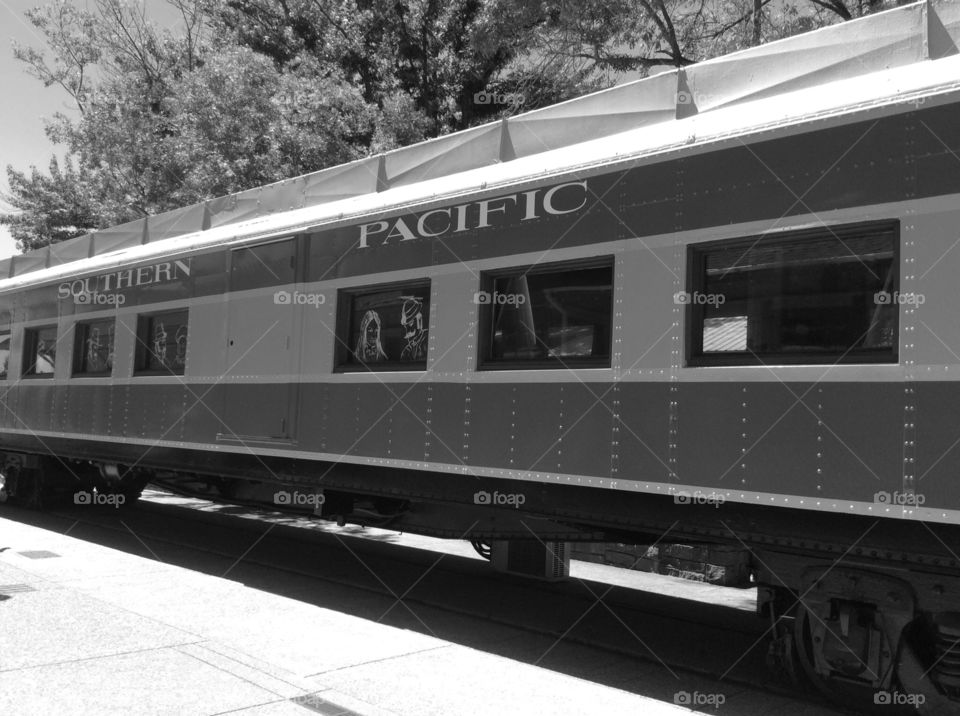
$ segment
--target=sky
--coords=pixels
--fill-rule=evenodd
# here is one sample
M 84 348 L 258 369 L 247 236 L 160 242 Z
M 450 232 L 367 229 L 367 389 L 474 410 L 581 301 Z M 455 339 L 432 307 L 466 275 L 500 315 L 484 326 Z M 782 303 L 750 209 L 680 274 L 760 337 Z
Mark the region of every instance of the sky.
M 69 110 L 68 95 L 58 87 L 44 88 L 40 82 L 26 74 L 19 63 L 13 59 L 12 40 L 39 47 L 44 43 L 24 17 L 24 11 L 38 4 L 37 0 L 0 0 L 0 91 L 0 97 L 5 98 L 0 104 L 0 192 L 8 192 L 6 169 L 8 165 L 25 172 L 32 164 L 45 169 L 55 149 L 44 134 L 42 118 L 52 116 L 55 112 Z M 0 227 L 0 259 L 18 252 L 6 227 Z M 0 211 L 8 211 L 11 207 L 0 200 Z
M 13 59 L 12 41 L 40 48 L 46 47 L 43 39 L 25 17 L 26 10 L 45 4 L 43 0 L 0 0 L 0 119 L 0 192 L 8 192 L 6 166 L 11 165 L 18 170 L 27 172 L 33 164 L 44 173 L 54 152 L 62 157 L 64 151 L 53 146 L 45 136 L 42 120 L 59 111 L 68 113 L 75 111 L 67 93 L 57 86 L 43 87 L 42 83 L 26 73 L 22 64 Z M 147 0 L 148 13 L 155 16 L 159 24 L 165 25 L 177 21 L 174 12 L 160 0 Z M 0 260 L 18 252 L 7 227 L 0 227 Z M 74 0 L 74 4 L 89 8 L 89 0 Z M 0 211 L 8 211 L 12 208 L 0 199 Z

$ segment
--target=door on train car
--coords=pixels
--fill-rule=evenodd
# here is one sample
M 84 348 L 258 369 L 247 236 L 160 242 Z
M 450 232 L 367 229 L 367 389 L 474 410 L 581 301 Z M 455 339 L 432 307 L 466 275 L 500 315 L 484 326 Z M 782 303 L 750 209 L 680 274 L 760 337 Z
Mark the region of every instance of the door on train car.
M 288 238 L 233 250 L 230 256 L 227 331 L 227 367 L 223 382 L 223 423 L 217 439 L 228 442 L 288 442 L 293 440 L 297 393 L 294 380 L 295 366 L 295 302 L 291 300 L 298 277 L 298 239 Z

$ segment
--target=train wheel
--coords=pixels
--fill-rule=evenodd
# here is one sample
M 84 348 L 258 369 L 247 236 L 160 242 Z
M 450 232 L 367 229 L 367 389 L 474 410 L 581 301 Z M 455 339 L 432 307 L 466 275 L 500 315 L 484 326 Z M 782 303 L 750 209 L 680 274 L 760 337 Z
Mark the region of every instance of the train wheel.
M 891 711 L 889 706 L 884 706 L 884 710 L 880 710 L 876 696 L 880 691 L 877 686 L 862 682 L 858 684 L 855 678 L 844 679 L 831 669 L 832 665 L 824 652 L 828 647 L 827 641 L 836 649 L 835 653 L 844 651 L 844 646 L 837 647 L 836 631 L 832 622 L 828 627 L 824 621 L 811 613 L 806 607 L 800 606 L 794 622 L 794 642 L 797 653 L 797 660 L 807 681 L 831 701 L 864 714 L 875 713 L 885 713 L 891 716 L 898 711 Z M 848 650 L 847 654 L 852 661 L 859 662 L 860 658 L 854 656 L 853 651 Z

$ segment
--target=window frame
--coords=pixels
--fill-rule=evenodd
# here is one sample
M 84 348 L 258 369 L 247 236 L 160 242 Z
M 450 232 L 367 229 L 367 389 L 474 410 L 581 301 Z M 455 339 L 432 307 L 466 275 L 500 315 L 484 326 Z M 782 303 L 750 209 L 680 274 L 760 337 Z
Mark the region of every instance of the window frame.
M 23 340 L 21 348 L 21 379 L 51 379 L 55 377 L 57 368 L 57 356 L 59 350 L 55 351 L 54 356 L 53 370 L 48 373 L 36 373 L 36 357 L 37 343 L 40 331 L 53 329 L 57 337 L 54 344 L 58 344 L 60 337 L 58 324 L 43 324 L 23 328 Z
M 394 360 L 371 364 L 348 362 L 354 351 L 351 344 L 353 303 L 355 298 L 369 294 L 395 290 L 426 289 L 426 294 L 432 298 L 432 280 L 428 277 L 380 284 L 375 284 L 339 289 L 337 295 L 335 334 L 334 373 L 418 372 L 426 371 L 429 360 L 430 318 L 434 303 L 431 299 L 426 317 L 427 331 L 427 354 L 423 361 L 405 362 Z
M 303 243 L 301 234 L 293 234 L 266 240 L 244 244 L 231 248 L 229 252 L 229 263 L 227 267 L 227 293 L 251 291 L 269 288 L 279 290 L 283 287 L 295 284 L 300 281 L 303 269 Z M 292 250 L 289 255 L 289 268 L 291 275 L 289 280 L 284 280 L 275 274 L 272 278 L 261 275 L 255 280 L 250 280 L 249 276 L 239 274 L 238 257 L 244 252 L 255 252 L 259 250 L 278 246 L 287 242 L 291 244 Z M 258 259 L 268 272 L 273 273 L 262 260 Z
M 80 320 L 74 324 L 73 352 L 71 370 L 71 377 L 78 378 L 108 378 L 112 376 L 115 365 L 115 354 L 117 335 L 117 322 L 115 318 Z M 113 337 L 114 363 L 108 370 L 95 372 L 80 370 L 82 359 L 85 354 L 84 345 L 87 339 L 87 331 L 92 325 L 105 323 L 113 321 L 114 330 Z
M 0 382 L 9 380 L 10 376 L 10 359 L 13 353 L 13 332 L 12 327 L 7 327 L 3 328 L 0 328 L 0 338 L 7 336 L 7 350 L 8 354 L 5 369 L 0 371 Z M 0 365 L 0 369 L 1 369 L 5 366 Z
M 829 353 L 789 352 L 756 354 L 749 351 L 736 351 L 703 354 L 703 324 L 706 305 L 690 301 L 685 308 L 685 367 L 788 365 L 846 365 L 850 364 L 899 365 L 899 306 L 894 302 L 894 341 L 891 349 L 876 350 L 872 353 L 849 350 L 844 353 Z M 687 266 L 686 287 L 687 295 L 706 294 L 705 258 L 716 249 L 727 250 L 743 246 L 745 251 L 764 241 L 766 245 L 795 244 L 810 240 L 829 238 L 854 238 L 875 233 L 889 234 L 892 245 L 892 263 L 894 270 L 894 280 L 889 293 L 898 293 L 900 288 L 900 221 L 896 219 L 886 219 L 777 232 L 767 232 L 750 236 L 691 244 L 687 245 Z
M 609 336 L 608 355 L 604 357 L 588 357 L 554 358 L 523 360 L 496 360 L 492 358 L 493 342 L 493 304 L 482 304 L 478 306 L 478 326 L 479 336 L 477 352 L 477 371 L 522 370 L 606 369 L 612 368 L 613 348 L 613 335 L 615 328 L 616 257 L 610 253 L 600 256 L 539 264 L 531 264 L 501 268 L 481 272 L 478 290 L 492 295 L 496 280 L 518 275 L 533 275 L 574 271 L 580 269 L 586 270 L 609 267 L 611 274 L 609 317 Z
M 154 376 L 166 376 L 171 377 L 182 376 L 186 375 L 186 355 L 184 359 L 184 365 L 182 371 L 175 371 L 168 369 L 157 370 L 149 368 L 149 354 L 150 336 L 153 326 L 152 321 L 158 317 L 174 314 L 186 314 L 186 319 L 182 325 L 187 325 L 187 349 L 189 349 L 190 339 L 190 311 L 189 306 L 180 308 L 137 314 L 136 333 L 136 347 L 134 354 L 133 377 Z

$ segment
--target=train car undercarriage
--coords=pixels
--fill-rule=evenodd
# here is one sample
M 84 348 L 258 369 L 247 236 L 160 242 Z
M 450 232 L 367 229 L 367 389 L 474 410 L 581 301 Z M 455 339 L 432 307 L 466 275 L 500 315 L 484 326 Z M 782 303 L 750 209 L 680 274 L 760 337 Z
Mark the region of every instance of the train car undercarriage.
M 654 543 L 669 535 L 670 541 L 738 545 L 747 550 L 758 593 L 757 616 L 769 621 L 768 663 L 773 673 L 803 684 L 812 683 L 832 700 L 863 711 L 895 703 L 931 714 L 956 713 L 960 705 L 960 561 L 949 546 L 960 538 L 953 526 L 863 518 L 855 525 L 846 517 L 784 509 L 775 519 L 762 508 L 732 503 L 716 506 L 678 505 L 663 496 L 606 494 L 589 499 L 565 486 L 522 486 L 531 497 L 524 506 L 469 503 L 450 480 L 451 489 L 428 495 L 417 489 L 418 476 L 395 470 L 367 471 L 329 466 L 323 489 L 300 476 L 287 483 L 244 476 L 191 472 L 7 452 L 0 482 L 0 499 L 36 509 L 71 501 L 119 507 L 133 504 L 148 483 L 188 496 L 314 516 L 319 519 L 470 541 L 498 570 L 546 579 L 561 579 L 569 574 L 569 541 Z M 479 487 L 508 494 L 517 486 L 486 479 Z M 313 495 L 313 499 L 293 499 L 293 495 Z

